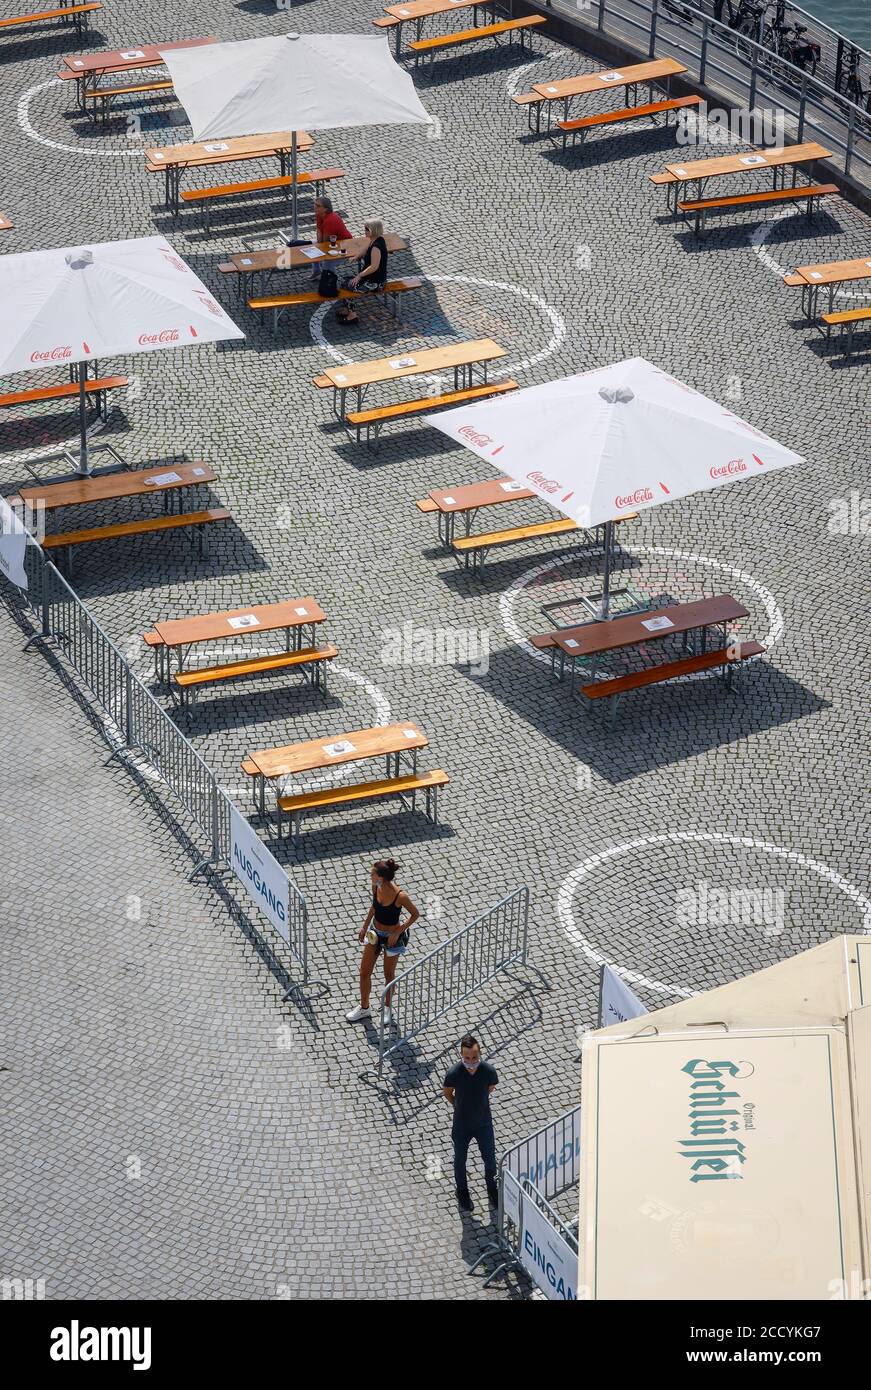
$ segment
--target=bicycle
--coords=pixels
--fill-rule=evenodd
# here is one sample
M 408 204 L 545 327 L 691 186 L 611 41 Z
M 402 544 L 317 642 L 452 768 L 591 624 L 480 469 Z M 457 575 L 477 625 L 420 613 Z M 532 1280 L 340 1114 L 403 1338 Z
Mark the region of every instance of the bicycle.
M 807 26 L 783 22 L 779 23 L 775 20 L 769 27 L 771 34 L 770 46 L 777 56 L 810 75 L 814 75 L 821 57 L 821 45 L 804 37 L 807 32 Z
M 859 74 L 860 53 L 856 48 L 852 48 L 848 51 L 847 60 L 847 69 L 843 87 L 843 95 L 855 105 L 871 114 L 871 89 L 867 93 L 862 85 Z
M 767 8 L 765 4 L 754 3 L 754 0 L 739 0 L 737 8 L 733 7 L 732 0 L 724 0 L 729 13 L 726 23 L 736 33 L 735 48 L 737 56 L 746 62 L 751 61 L 753 53 L 753 44 L 761 42 L 762 28 L 762 20 Z

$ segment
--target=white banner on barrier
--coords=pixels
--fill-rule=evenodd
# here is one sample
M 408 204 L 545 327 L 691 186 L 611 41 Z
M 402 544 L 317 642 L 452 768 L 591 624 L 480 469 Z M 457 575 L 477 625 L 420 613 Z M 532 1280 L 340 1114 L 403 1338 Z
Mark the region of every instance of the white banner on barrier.
M 290 945 L 289 918 L 289 881 L 287 875 L 243 816 L 231 805 L 230 810 L 231 867 L 249 895 L 284 940 Z
M 536 1205 L 535 1200 L 525 1191 L 520 1191 L 521 1217 L 520 1259 L 523 1266 L 548 1299 L 556 1301 L 575 1301 L 577 1294 L 578 1255 L 555 1229 Z
M 27 532 L 19 517 L 4 499 L 0 498 L 0 569 L 7 579 L 21 589 L 28 589 L 28 582 L 24 565 Z
M 605 1027 L 641 1016 L 648 1012 L 647 1008 L 628 987 L 620 976 L 607 965 L 602 965 L 600 976 L 599 1027 Z
M 517 1146 L 506 1156 L 505 1167 L 518 1180 L 528 1179 L 548 1200 L 578 1182 L 580 1170 L 580 1106 L 574 1110 L 552 1122 L 538 1133 Z

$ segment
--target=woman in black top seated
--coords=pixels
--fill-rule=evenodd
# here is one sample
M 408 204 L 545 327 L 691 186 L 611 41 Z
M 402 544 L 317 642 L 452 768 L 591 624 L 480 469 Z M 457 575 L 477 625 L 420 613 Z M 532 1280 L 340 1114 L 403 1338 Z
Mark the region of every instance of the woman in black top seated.
M 383 290 L 387 277 L 387 264 L 388 256 L 382 220 L 369 220 L 364 225 L 364 230 L 368 240 L 368 244 L 362 256 L 358 273 L 346 282 L 346 288 L 363 292 L 375 292 Z M 351 304 L 346 302 L 343 308 L 338 309 L 336 316 L 341 323 L 352 324 L 360 322 Z

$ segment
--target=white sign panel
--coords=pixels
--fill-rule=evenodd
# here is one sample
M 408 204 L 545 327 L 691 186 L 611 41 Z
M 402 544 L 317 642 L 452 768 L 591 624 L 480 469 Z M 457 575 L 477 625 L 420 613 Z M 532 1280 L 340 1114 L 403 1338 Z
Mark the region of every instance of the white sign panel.
M 580 1170 L 580 1106 L 550 1124 L 510 1152 L 505 1161 L 506 1171 L 519 1180 L 528 1179 L 548 1200 L 578 1182 Z
M 18 587 L 25 590 L 29 587 L 24 565 L 24 561 L 27 533 L 19 517 L 6 501 L 0 498 L 0 569 L 5 577 Z
M 230 809 L 231 861 L 232 869 L 252 899 L 284 940 L 290 945 L 289 922 L 289 881 L 287 875 L 243 816 L 232 805 Z
M 605 964 L 601 969 L 600 985 L 599 1027 L 605 1027 L 644 1015 L 648 1012 L 645 1006 L 629 988 L 618 974 Z
M 538 1209 L 533 1199 L 524 1191 L 520 1193 L 521 1211 L 521 1231 L 520 1258 L 523 1266 L 548 1299 L 556 1301 L 574 1301 L 577 1296 L 578 1256 Z

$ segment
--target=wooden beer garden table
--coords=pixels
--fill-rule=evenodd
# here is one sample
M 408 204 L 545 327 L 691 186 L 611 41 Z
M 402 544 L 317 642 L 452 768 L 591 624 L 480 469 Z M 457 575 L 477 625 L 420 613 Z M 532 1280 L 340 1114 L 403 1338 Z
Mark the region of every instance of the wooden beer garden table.
M 123 50 L 102 50 L 85 54 L 65 56 L 64 67 L 57 75 L 63 80 L 76 79 L 78 105 L 85 110 L 85 96 L 88 91 L 96 91 L 102 76 L 164 66 L 161 50 L 177 50 L 213 44 L 219 42 L 214 36 L 155 44 L 133 45 Z
M 292 638 L 296 651 L 302 648 L 305 629 L 310 629 L 309 646 L 314 647 L 316 626 L 326 621 L 326 615 L 311 595 L 266 605 L 257 605 L 194 617 L 162 621 L 153 625 L 166 651 L 176 654 L 178 672 L 182 671 L 191 647 L 204 642 L 224 640 L 253 632 L 259 634 L 269 631 L 286 631 L 286 650 L 290 652 Z
M 265 295 L 267 282 L 272 273 L 280 271 L 297 270 L 332 261 L 352 260 L 362 257 L 369 241 L 366 236 L 356 236 L 338 242 L 335 249 L 326 241 L 306 246 L 289 246 L 237 253 L 217 268 L 223 273 L 237 275 L 237 292 L 240 298 L 247 300 L 253 291 L 252 282 L 255 276 L 260 275 L 260 295 Z M 385 242 L 389 254 L 407 250 L 407 241 L 394 234 L 385 232 Z
M 563 102 L 563 120 L 568 120 L 571 102 L 576 97 L 611 89 L 628 88 L 630 105 L 636 105 L 636 89 L 639 84 L 646 84 L 650 93 L 653 83 L 665 79 L 665 89 L 668 93 L 670 77 L 687 72 L 686 66 L 673 58 L 664 58 L 633 65 L 625 65 L 617 69 L 607 69 L 589 74 L 533 84 L 532 89 L 546 104 L 549 129 L 551 124 L 550 112 L 552 103 Z
M 693 200 L 701 199 L 702 185 L 712 178 L 733 175 L 746 175 L 760 169 L 771 169 L 774 189 L 784 185 L 787 167 L 793 170 L 792 184 L 795 186 L 798 167 L 831 156 L 832 152 L 814 141 L 801 144 L 757 150 L 742 154 L 733 154 L 689 162 L 676 162 L 666 165 L 667 170 L 677 182 L 669 187 L 675 191 L 682 184 L 692 182 L 697 186 Z M 782 182 L 778 186 L 778 174 Z
M 412 755 L 413 772 L 417 773 L 417 751 L 428 746 L 428 738 L 412 720 L 339 734 L 333 738 L 311 740 L 293 745 L 252 753 L 249 760 L 256 769 L 260 810 L 264 815 L 265 781 L 278 781 L 277 796 L 281 795 L 281 780 L 293 775 L 377 757 L 385 757 L 388 778 L 399 775 L 401 756 L 408 752 Z
M 832 312 L 835 287 L 842 283 L 871 279 L 871 259 L 860 258 L 851 260 L 798 267 L 795 273 L 805 281 L 808 300 L 808 320 L 817 317 L 819 290 L 825 286 L 828 290 L 828 305 L 827 312 Z
M 427 496 L 435 503 L 439 513 L 439 536 L 446 548 L 450 549 L 453 542 L 457 515 L 463 515 L 466 537 L 470 534 L 474 517 L 479 509 L 515 501 L 531 499 L 539 495 L 519 482 L 508 478 L 495 478 L 481 482 L 440 490 L 431 490 Z
M 171 499 L 183 489 L 207 484 L 215 481 L 216 475 L 210 467 L 203 463 L 164 464 L 157 468 L 136 469 L 87 477 L 65 482 L 30 485 L 20 489 L 18 496 L 26 506 L 50 511 L 65 507 L 89 504 L 135 496 L 162 493 L 164 497 L 164 511 L 171 511 Z
M 719 595 L 714 597 L 682 604 L 670 605 L 659 609 L 561 630 L 549 634 L 553 668 L 557 650 L 561 653 L 559 677 L 563 678 L 566 657 L 571 661 L 570 687 L 574 689 L 576 661 L 593 658 L 590 680 L 595 680 L 598 657 L 617 650 L 634 647 L 676 635 L 684 635 L 694 630 L 701 630 L 703 652 L 706 648 L 708 627 L 719 626 L 723 627 L 723 645 L 726 645 L 726 624 L 748 616 L 748 610 L 730 595 Z
M 505 356 L 505 349 L 491 339 L 485 338 L 409 353 L 399 353 L 392 357 L 327 368 L 323 374 L 330 382 L 339 399 L 338 416 L 344 419 L 346 392 L 355 388 L 357 395 L 357 411 L 361 410 L 364 398 L 369 386 L 396 379 L 453 368 L 455 390 L 472 386 L 475 367 L 480 365 L 484 384 L 487 379 L 487 365 L 490 361 Z
M 495 0 L 407 0 L 407 3 L 398 3 L 385 6 L 385 13 L 398 21 L 396 28 L 396 56 L 400 56 L 402 41 L 401 37 L 404 23 L 411 22 L 415 24 L 415 39 L 419 40 L 422 35 L 424 22 L 427 18 L 469 8 L 473 8 L 473 24 L 477 27 L 478 21 L 477 12 L 479 8 L 491 9 L 496 13 Z
M 287 161 L 292 145 L 292 132 L 275 132 L 267 134 L 223 140 L 181 144 L 152 148 L 145 151 L 147 172 L 164 172 L 166 206 L 176 214 L 179 210 L 179 192 L 181 179 L 185 170 L 265 158 L 273 156 L 278 159 L 282 178 L 286 175 Z M 297 135 L 297 151 L 302 153 L 310 149 L 314 142 L 308 132 L 300 131 Z

